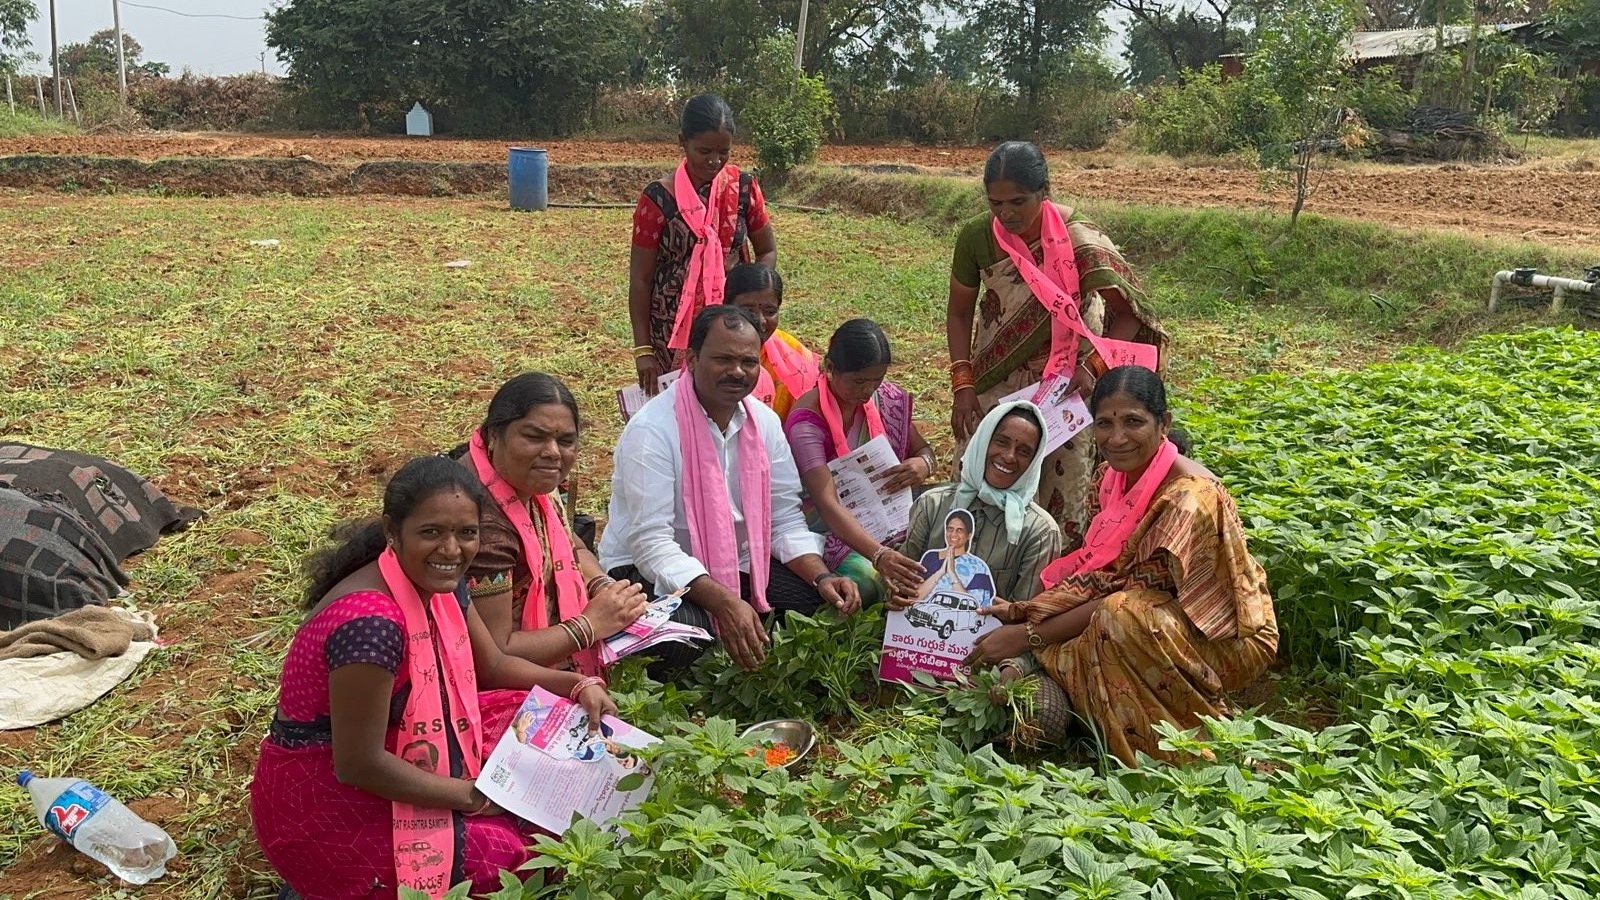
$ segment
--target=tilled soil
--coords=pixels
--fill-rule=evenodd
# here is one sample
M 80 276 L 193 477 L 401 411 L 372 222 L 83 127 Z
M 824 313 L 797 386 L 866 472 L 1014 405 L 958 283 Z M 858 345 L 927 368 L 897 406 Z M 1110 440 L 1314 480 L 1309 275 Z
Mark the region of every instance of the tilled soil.
M 1310 212 L 1373 221 L 1396 226 L 1457 231 L 1475 235 L 1570 246 L 1600 246 L 1600 173 L 1589 160 L 1577 160 L 1564 167 L 1435 165 L 1431 166 L 1341 166 L 1323 171 L 1306 209 Z M 98 156 L 132 160 L 189 159 L 243 159 L 295 161 L 309 179 L 344 177 L 348 168 L 387 159 L 423 163 L 480 163 L 485 167 L 434 175 L 392 177 L 400 173 L 362 173 L 354 187 L 278 184 L 279 174 L 265 186 L 240 185 L 238 192 L 289 190 L 295 193 L 397 193 L 447 195 L 499 186 L 489 164 L 503 167 L 511 141 L 409 138 L 153 133 L 0 139 L 0 156 Z M 1172 205 L 1287 209 L 1292 197 L 1285 187 L 1264 191 L 1257 173 L 1242 168 L 1117 163 L 1112 156 L 1110 165 L 1064 156 L 1054 166 L 1057 196 Z M 672 143 L 571 140 L 538 142 L 550 151 L 552 195 L 562 199 L 622 199 L 623 191 L 594 164 L 671 163 L 680 151 Z M 976 176 L 989 150 L 985 147 L 829 146 L 822 148 L 820 162 L 892 171 L 902 166 Z M 206 192 L 228 193 L 228 172 L 218 171 L 214 183 L 190 185 Z M 600 178 L 606 184 L 587 185 L 590 178 Z

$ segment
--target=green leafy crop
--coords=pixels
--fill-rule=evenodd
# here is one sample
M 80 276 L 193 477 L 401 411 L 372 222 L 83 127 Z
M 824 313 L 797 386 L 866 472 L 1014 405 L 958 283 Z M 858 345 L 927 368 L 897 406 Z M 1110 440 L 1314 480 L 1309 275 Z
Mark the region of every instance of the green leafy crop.
M 714 658 L 701 666 L 697 698 L 634 679 L 621 702 L 660 719 L 648 724 L 666 737 L 654 758 L 658 779 L 651 799 L 623 822 L 630 836 L 619 843 L 590 823 L 578 823 L 563 843 L 542 841 L 538 866 L 565 870 L 560 884 L 525 891 L 582 898 L 1127 898 L 1520 898 L 1589 898 L 1600 892 L 1600 479 L 1600 334 L 1533 330 L 1352 373 L 1208 383 L 1180 412 L 1202 460 L 1231 487 L 1271 581 L 1291 657 L 1347 673 L 1348 720 L 1316 732 L 1248 714 L 1212 724 L 1207 735 L 1164 730 L 1168 744 L 1206 760 L 1189 766 L 1071 768 L 1049 760 L 1023 766 L 990 747 L 967 749 L 979 732 L 998 730 L 970 691 L 883 707 L 868 691 L 877 622 L 796 621 L 777 637 L 768 671 L 738 678 Z M 797 771 L 767 770 L 745 754 L 730 715 L 850 715 L 850 729 Z M 672 721 L 699 702 L 694 722 Z

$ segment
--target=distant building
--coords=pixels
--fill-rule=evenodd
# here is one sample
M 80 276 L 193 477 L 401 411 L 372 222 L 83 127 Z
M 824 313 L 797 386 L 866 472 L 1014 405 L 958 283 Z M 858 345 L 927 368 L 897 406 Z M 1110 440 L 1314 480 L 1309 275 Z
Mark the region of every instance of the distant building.
M 1346 46 L 1354 67 L 1359 70 L 1381 65 L 1393 65 L 1400 74 L 1403 83 L 1409 84 L 1424 57 L 1439 50 L 1464 45 L 1472 39 L 1474 25 L 1447 25 L 1377 31 L 1355 31 Z M 1478 34 L 1511 34 L 1521 39 L 1525 31 L 1530 38 L 1533 23 L 1529 22 L 1478 25 Z

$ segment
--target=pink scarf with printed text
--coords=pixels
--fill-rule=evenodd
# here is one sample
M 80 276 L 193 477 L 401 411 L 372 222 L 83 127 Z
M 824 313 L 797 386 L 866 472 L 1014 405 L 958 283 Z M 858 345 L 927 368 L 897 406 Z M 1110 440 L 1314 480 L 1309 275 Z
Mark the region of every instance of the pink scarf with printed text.
M 1051 315 L 1051 347 L 1036 403 L 1046 395 L 1048 382 L 1059 377 L 1070 378 L 1078 363 L 1079 338 L 1087 340 L 1109 369 L 1128 364 L 1142 365 L 1154 371 L 1158 363 L 1158 352 L 1155 346 L 1103 337 L 1095 333 L 1082 320 L 1080 306 L 1080 284 L 1075 255 L 1065 218 L 1055 203 L 1046 200 L 1041 207 L 1041 242 L 1044 259 L 1043 270 L 1035 263 L 1030 249 L 1021 237 L 1006 230 L 997 219 L 991 219 L 991 231 L 998 245 L 1012 261 L 1035 297 Z
M 731 183 L 737 189 L 739 170 L 731 164 L 725 165 L 712 180 L 706 201 L 700 198 L 689 175 L 686 159 L 675 172 L 673 186 L 678 213 L 696 238 L 681 291 L 674 326 L 668 346 L 676 350 L 686 350 L 693 320 L 701 309 L 724 302 L 727 257 L 718 228 L 719 198 Z
M 1099 485 L 1099 510 L 1093 518 L 1079 549 L 1053 562 L 1041 572 L 1041 581 L 1047 590 L 1071 576 L 1104 568 L 1116 561 L 1147 512 L 1152 501 L 1179 455 L 1176 445 L 1169 440 L 1164 440 L 1138 482 L 1129 487 L 1124 473 L 1108 468 Z
M 543 573 L 544 550 L 528 504 L 522 501 L 516 491 L 494 468 L 481 433 L 475 430 L 469 443 L 469 452 L 478 477 L 518 533 L 530 579 L 520 624 L 521 630 L 530 631 L 550 627 Z M 537 495 L 533 499 L 545 524 L 557 593 L 557 610 L 562 620 L 580 615 L 588 605 L 588 598 L 567 528 L 549 495 Z M 577 668 L 586 675 L 597 675 L 601 668 L 598 647 L 574 652 L 572 657 Z
M 454 593 L 434 594 L 424 604 L 414 584 L 405 573 L 393 548 L 386 549 L 378 559 L 380 575 L 403 615 L 410 690 L 401 719 L 396 753 L 411 743 L 426 742 L 445 770 L 434 773 L 449 777 L 447 726 L 456 729 L 466 775 L 475 778 L 480 772 L 483 755 L 483 736 L 471 643 L 464 613 Z M 439 851 L 454 847 L 453 812 L 396 801 L 392 805 L 394 850 L 398 883 L 436 897 L 448 890 L 453 854 Z
M 697 395 L 692 374 L 676 381 L 675 411 L 683 459 L 683 498 L 693 557 L 705 565 L 711 577 L 731 591 L 739 590 L 739 549 L 729 492 L 721 461 L 707 427 L 715 428 Z M 738 435 L 740 491 L 750 559 L 751 603 L 759 614 L 771 611 L 766 599 L 770 563 L 771 499 L 770 461 L 749 397 L 742 401 L 747 415 Z

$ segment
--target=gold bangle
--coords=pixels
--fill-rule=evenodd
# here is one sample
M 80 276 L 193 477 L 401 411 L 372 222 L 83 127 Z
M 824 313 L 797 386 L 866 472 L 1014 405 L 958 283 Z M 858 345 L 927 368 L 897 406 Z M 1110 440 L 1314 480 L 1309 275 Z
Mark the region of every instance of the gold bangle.
M 645 345 L 634 347 L 631 353 L 635 359 L 641 359 L 647 356 L 653 356 L 655 353 L 653 346 Z

